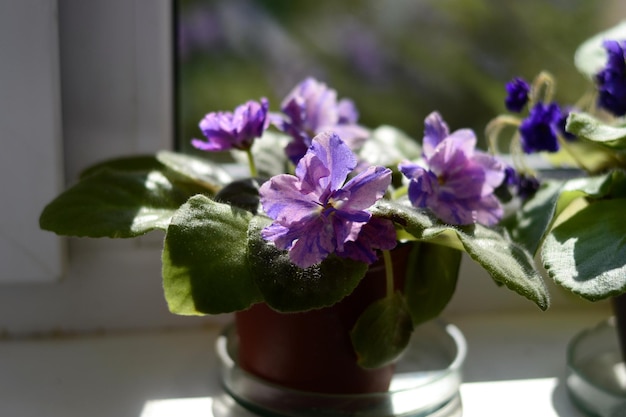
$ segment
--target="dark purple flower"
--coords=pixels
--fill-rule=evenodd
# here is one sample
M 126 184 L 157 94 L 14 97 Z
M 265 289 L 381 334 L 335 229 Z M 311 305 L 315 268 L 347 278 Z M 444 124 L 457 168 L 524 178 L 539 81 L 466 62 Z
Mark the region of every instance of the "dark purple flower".
M 334 133 L 326 132 L 315 137 L 310 148 L 296 166 L 296 176 L 285 174 L 275 176 L 261 186 L 259 193 L 264 212 L 275 221 L 261 232 L 265 239 L 273 242 L 279 249 L 288 249 L 290 258 L 296 265 L 305 268 L 320 262 L 333 252 L 342 257 L 363 260 L 370 263 L 377 259 L 375 249 L 391 249 L 395 244 L 395 231 L 391 222 L 383 219 L 372 221 L 372 215 L 366 210 L 383 196 L 391 181 L 391 170 L 383 167 L 370 167 L 344 184 L 348 175 L 356 166 L 356 157 L 345 143 Z
M 561 109 L 561 116 L 557 124 L 560 133 L 562 137 L 568 141 L 573 141 L 576 139 L 576 135 L 575 135 L 566 131 L 567 118 L 572 111 L 577 111 L 573 106 L 567 106 Z
M 554 152 L 558 151 L 559 147 L 558 139 L 559 125 L 561 118 L 561 111 L 558 105 L 555 103 L 546 104 L 539 102 L 531 109 L 527 118 L 522 121 L 519 129 L 521 136 L 521 142 L 522 148 L 525 153 L 530 153 L 543 151 Z
M 540 186 L 540 182 L 535 176 L 529 175 L 519 175 L 517 182 L 517 194 L 520 198 L 524 200 L 530 198 L 536 193 Z
M 534 195 L 540 186 L 540 182 L 535 176 L 523 173 L 518 173 L 512 166 L 505 166 L 505 178 L 501 187 L 500 188 L 504 187 L 507 189 L 512 189 L 517 196 L 524 200 Z
M 443 221 L 452 224 L 471 224 L 476 222 L 486 225 L 492 225 L 498 222 L 503 215 L 503 208 L 493 192 L 505 179 L 505 165 L 486 153 L 475 150 L 476 138 L 474 132 L 468 129 L 458 130 L 450 134 L 448 127 L 439 114 L 434 112 L 425 119 L 425 134 L 423 142 L 423 165 L 407 162 L 400 164 L 399 169 L 410 180 L 408 192 L 411 203 L 417 208 L 428 208 Z
M 505 105 L 508 110 L 514 112 L 520 112 L 527 105 L 529 98 L 530 86 L 524 79 L 517 77 L 506 84 L 507 95 L 505 99 Z
M 281 109 L 284 115 L 275 115 L 273 122 L 278 128 L 293 137 L 293 141 L 287 146 L 286 154 L 295 165 L 308 149 L 314 136 L 325 131 L 335 131 L 351 149 L 357 149 L 367 137 L 368 133 L 366 129 L 357 124 L 358 113 L 352 101 L 347 99 L 337 100 L 337 94 L 335 90 L 329 88 L 324 84 L 312 78 L 307 78 L 293 89 L 282 102 Z
M 517 179 L 518 175 L 516 170 L 511 166 L 509 165 L 505 165 L 504 169 L 505 177 L 502 183 L 510 186 L 518 184 L 517 183 Z
M 595 77 L 598 89 L 598 106 L 607 110 L 617 116 L 621 116 L 626 115 L 626 60 L 625 62 L 626 39 L 620 42 L 613 40 L 605 40 L 603 44 L 608 56 L 607 62 L 604 68 L 597 73 Z
M 206 115 L 199 124 L 201 130 L 207 140 L 193 139 L 191 143 L 195 148 L 206 151 L 222 151 L 235 148 L 245 150 L 250 148 L 255 139 L 261 137 L 263 133 L 269 124 L 268 111 L 268 100 L 262 97 L 261 102 L 251 101 L 239 106 L 232 112 L 213 112 Z
M 515 169 L 511 166 L 505 164 L 504 169 L 504 178 L 502 182 L 499 186 L 495 188 L 494 193 L 500 202 L 507 203 L 513 199 L 513 191 L 517 185 L 517 173 Z

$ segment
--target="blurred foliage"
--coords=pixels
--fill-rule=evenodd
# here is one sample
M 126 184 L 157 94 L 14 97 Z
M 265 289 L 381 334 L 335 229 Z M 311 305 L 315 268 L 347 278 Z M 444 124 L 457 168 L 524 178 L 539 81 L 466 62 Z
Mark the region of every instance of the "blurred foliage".
M 362 124 L 373 128 L 383 124 L 395 125 L 417 139 L 421 139 L 424 117 L 433 110 L 440 111 L 453 130 L 463 127 L 473 128 L 481 138 L 487 121 L 504 110 L 504 83 L 518 75 L 531 80 L 541 69 L 551 72 L 558 80 L 558 101 L 563 104 L 575 102 L 585 91 L 584 81 L 573 65 L 573 54 L 579 43 L 594 33 L 617 22 L 619 14 L 607 12 L 621 0 L 527 0 L 520 2 L 493 0 L 352 0 L 339 2 L 335 0 L 300 1 L 275 0 L 176 0 L 177 22 L 177 141 L 181 149 L 189 150 L 189 139 L 201 136 L 198 123 L 206 112 L 231 109 L 249 99 L 269 98 L 272 111 L 279 110 L 281 100 L 304 76 L 313 75 L 338 91 L 340 97 L 348 97 L 356 102 Z

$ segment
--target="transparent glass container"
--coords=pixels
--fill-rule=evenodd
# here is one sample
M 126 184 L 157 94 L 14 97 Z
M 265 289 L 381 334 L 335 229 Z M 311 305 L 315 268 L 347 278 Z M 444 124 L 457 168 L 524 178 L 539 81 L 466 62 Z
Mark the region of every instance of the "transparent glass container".
M 626 417 L 626 366 L 623 362 L 615 326 L 615 321 L 612 317 L 592 328 L 586 329 L 575 336 L 568 345 L 567 356 L 567 376 L 566 383 L 569 394 L 573 402 L 587 415 L 597 417 Z
M 397 363 L 391 385 L 387 392 L 368 394 L 324 394 L 294 390 L 265 381 L 241 369 L 237 362 L 238 343 L 234 326 L 228 326 L 217 340 L 217 353 L 221 367 L 221 380 L 226 392 L 225 396 L 215 401 L 213 413 L 217 417 L 242 416 L 332 417 L 336 416 L 391 417 L 403 416 L 410 417 L 461 417 L 462 411 L 459 389 L 462 379 L 462 368 L 467 350 L 465 338 L 456 326 L 438 321 L 433 321 L 417 327 L 407 350 Z

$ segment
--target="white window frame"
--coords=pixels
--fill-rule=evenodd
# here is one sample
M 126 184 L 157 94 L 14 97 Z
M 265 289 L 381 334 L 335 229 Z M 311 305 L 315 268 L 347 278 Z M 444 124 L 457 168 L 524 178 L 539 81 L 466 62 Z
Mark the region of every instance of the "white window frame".
M 2 54 L 0 69 L 0 86 L 16 84 L 9 98 L 3 90 L 3 109 L 22 113 L 18 116 L 0 117 L 0 128 L 4 129 L 1 171 L 3 190 L 8 189 L 11 198 L 4 197 L 0 206 L 1 223 L 0 236 L 7 236 L 4 228 L 10 224 L 15 234 L 25 238 L 13 250 L 25 249 L 26 255 L 38 255 L 37 261 L 17 259 L 8 271 L 4 254 L 0 286 L 0 334 L 24 334 L 120 328 L 139 328 L 197 324 L 197 320 L 169 314 L 163 295 L 160 270 L 161 236 L 127 240 L 62 238 L 38 229 L 38 217 L 45 204 L 66 186 L 75 182 L 79 172 L 89 165 L 109 157 L 153 153 L 159 149 L 173 149 L 172 0 L 8 0 L 0 4 L 0 23 L 14 23 L 12 34 L 0 25 L 0 41 L 0 48 L 7 48 L 13 55 Z M 21 120 L 15 129 L 20 135 L 6 133 L 6 121 Z M 28 99 L 28 105 L 12 108 L 5 100 Z M 45 263 L 36 274 L 27 273 L 29 264 Z M 10 74 L 4 71 L 7 56 L 14 57 Z M 29 82 L 45 84 L 47 94 L 42 97 L 42 87 L 28 86 Z M 33 87 L 26 94 L 19 88 Z
M 0 283 L 56 282 L 65 275 L 69 260 L 64 239 L 39 229 L 38 218 L 43 206 L 75 179 L 79 171 L 89 164 L 106 157 L 149 152 L 172 147 L 171 2 L 166 0 L 63 1 L 60 5 L 57 0 L 8 0 L 0 3 L 0 89 L 3 93 L 0 110 L 0 130 L 4 150 L 0 154 L 0 189 L 8 191 L 0 204 Z M 65 25 L 59 28 L 59 12 Z
M 38 227 L 38 216 L 42 206 L 59 190 L 62 180 L 60 89 L 57 7 L 57 1 L 25 0 L 9 0 L 0 3 L 0 89 L 2 96 L 0 103 L 0 132 L 3 148 L 0 152 L 0 189 L 5 191 L 0 204 L 0 283 L 51 281 L 60 278 L 62 269 L 63 249 L 61 240 L 51 234 L 40 231 Z

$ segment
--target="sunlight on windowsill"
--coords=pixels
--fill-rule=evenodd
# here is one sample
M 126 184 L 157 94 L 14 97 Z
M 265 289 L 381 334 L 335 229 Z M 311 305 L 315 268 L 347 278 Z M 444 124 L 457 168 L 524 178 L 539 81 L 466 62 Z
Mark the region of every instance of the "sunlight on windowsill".
M 578 416 L 569 401 L 565 389 L 558 378 L 539 378 L 534 379 L 495 381 L 464 383 L 461 388 L 463 417 L 492 417 L 501 416 L 503 410 L 508 410 L 507 417 L 534 415 L 544 417 Z M 151 400 L 146 403 L 139 417 L 168 417 L 180 415 L 187 417 L 251 417 L 255 416 L 235 403 L 233 399 L 226 395 L 216 397 L 186 398 Z M 522 399 L 533 399 L 526 402 Z

